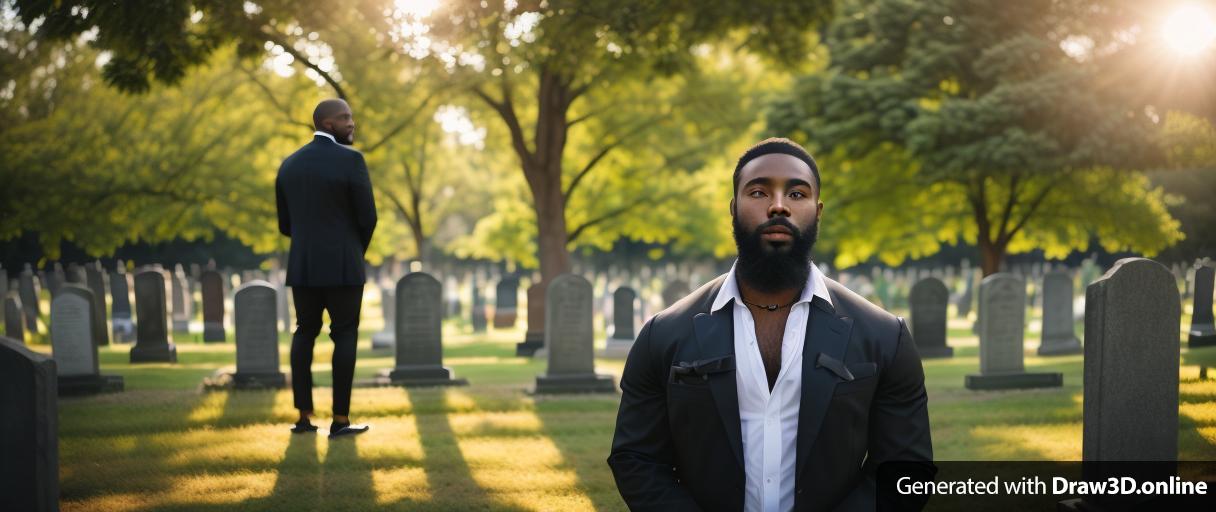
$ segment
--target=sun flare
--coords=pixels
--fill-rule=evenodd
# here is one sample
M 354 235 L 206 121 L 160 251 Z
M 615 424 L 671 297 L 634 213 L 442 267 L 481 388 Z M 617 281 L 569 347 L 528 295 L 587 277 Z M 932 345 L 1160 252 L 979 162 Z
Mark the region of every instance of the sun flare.
M 1211 48 L 1216 41 L 1216 22 L 1210 9 L 1194 4 L 1187 4 L 1179 7 L 1166 17 L 1161 29 L 1164 40 L 1171 50 L 1181 55 L 1195 55 Z

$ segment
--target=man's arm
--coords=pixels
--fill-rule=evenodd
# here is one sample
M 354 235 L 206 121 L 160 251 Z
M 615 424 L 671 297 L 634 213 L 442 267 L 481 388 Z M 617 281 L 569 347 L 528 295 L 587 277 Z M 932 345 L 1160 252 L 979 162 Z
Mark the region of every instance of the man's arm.
M 277 211 L 279 230 L 283 235 L 291 237 L 291 227 L 288 206 L 281 182 L 281 178 L 282 168 L 276 178 L 275 187 Z
M 900 318 L 898 340 L 894 355 L 887 368 L 883 371 L 869 411 L 868 453 L 862 471 L 863 479 L 837 510 L 875 510 L 877 500 L 884 502 L 884 510 L 921 510 L 928 498 L 914 495 L 905 496 L 877 495 L 876 474 L 879 464 L 888 461 L 920 462 L 902 470 L 909 471 L 914 468 L 915 474 L 908 473 L 914 480 L 932 481 L 936 468 L 932 463 L 932 449 L 923 368 L 913 340 L 904 320 Z
M 692 498 L 676 479 L 674 468 L 674 448 L 668 423 L 665 373 L 661 359 L 653 353 L 650 339 L 654 322 L 654 317 L 643 326 L 628 356 L 621 381 L 622 395 L 611 453 L 607 461 L 613 472 L 619 493 L 632 511 L 652 510 L 669 511 L 678 510 L 700 510 Z
M 369 246 L 377 221 L 376 209 L 369 175 L 363 155 L 356 152 L 357 158 L 356 172 L 350 184 L 351 203 L 355 211 L 355 216 L 364 253 Z

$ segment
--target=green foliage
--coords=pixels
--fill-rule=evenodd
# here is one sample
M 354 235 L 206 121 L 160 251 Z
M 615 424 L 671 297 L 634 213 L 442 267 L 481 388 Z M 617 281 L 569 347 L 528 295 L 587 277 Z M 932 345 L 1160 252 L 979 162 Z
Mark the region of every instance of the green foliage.
M 848 266 L 876 256 L 890 264 L 935 253 L 942 244 L 960 241 L 980 245 L 989 274 L 1005 253 L 1044 249 L 1049 257 L 1064 257 L 1070 250 L 1086 248 L 1093 235 L 1109 250 L 1129 250 L 1151 255 L 1181 239 L 1177 222 L 1165 211 L 1165 196 L 1136 172 L 1161 163 L 1165 157 L 1157 144 L 1158 120 L 1123 88 L 1104 80 L 1103 68 L 1086 54 L 1066 51 L 1072 38 L 1085 38 L 1099 48 L 1118 43 L 1117 35 L 1105 21 L 1122 13 L 1117 10 L 1090 12 L 1085 1 L 1038 0 L 1023 2 L 940 0 L 925 2 L 886 0 L 875 2 L 845 1 L 826 38 L 832 61 L 826 72 L 803 76 L 769 114 L 769 130 L 805 141 L 825 158 L 825 243 L 836 244 L 837 265 Z

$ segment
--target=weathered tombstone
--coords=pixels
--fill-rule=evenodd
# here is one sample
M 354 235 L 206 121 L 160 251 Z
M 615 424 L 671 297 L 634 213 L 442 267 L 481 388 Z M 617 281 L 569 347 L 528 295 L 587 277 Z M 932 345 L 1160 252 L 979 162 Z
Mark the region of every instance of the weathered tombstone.
M 550 284 L 546 293 L 545 322 L 545 345 L 548 355 L 547 374 L 536 377 L 536 394 L 616 392 L 613 376 L 596 374 L 594 366 L 593 312 L 592 307 L 593 288 L 583 276 L 564 274 L 555 278 Z
M 4 297 L 5 336 L 14 340 L 25 343 L 24 324 L 24 320 L 22 311 L 21 302 L 18 292 L 11 291 Z
M 47 289 L 53 298 L 57 294 L 60 286 L 65 283 L 66 277 L 62 266 L 58 261 L 53 264 L 52 270 L 46 274 L 47 280 L 46 278 Z
M 23 314 L 25 321 L 25 329 L 33 334 L 38 332 L 37 322 L 38 318 L 41 314 L 38 296 L 38 286 L 34 279 L 33 271 L 27 262 L 18 279 L 19 283 L 18 290 L 21 302 Z
M 1202 347 L 1216 345 L 1216 327 L 1213 315 L 1213 289 L 1216 278 L 1216 268 L 1205 264 L 1196 267 L 1194 274 L 1194 292 L 1192 322 L 1188 335 L 1188 347 Z
M 1178 334 L 1181 314 L 1180 294 L 1168 269 L 1153 260 L 1141 258 L 1121 259 L 1104 275 L 1088 286 L 1086 291 L 1084 341 L 1084 378 L 1082 460 L 1086 462 L 1152 461 L 1173 462 L 1178 459 L 1180 342 Z M 1120 497 L 1087 496 L 1061 503 L 1061 510 L 1122 510 L 1126 508 L 1101 508 Z M 1134 476 L 1141 481 L 1167 479 L 1174 474 L 1170 465 L 1142 465 L 1132 468 L 1142 473 Z M 1111 471 L 1130 467 L 1091 464 L 1083 468 L 1085 480 L 1105 480 Z M 1086 508 L 1081 502 L 1098 508 Z
M 612 333 L 608 339 L 603 353 L 603 357 L 623 357 L 627 356 L 635 340 L 634 318 L 637 295 L 633 289 L 627 286 L 620 286 L 613 294 L 613 328 Z
M 1036 353 L 1041 356 L 1076 354 L 1084 351 L 1075 333 L 1073 309 L 1073 282 L 1071 274 L 1064 271 L 1052 271 L 1043 276 L 1043 314 L 1041 343 Z
M 226 340 L 226 332 L 224 324 L 224 313 L 225 309 L 224 300 L 225 295 L 224 288 L 224 279 L 219 272 L 212 270 L 203 271 L 200 281 L 203 305 L 203 342 L 222 342 Z
M 16 340 L 0 337 L 0 455 L 0 510 L 13 511 L 51 512 L 59 510 L 58 420 L 56 363 L 52 358 L 33 352 Z
M 280 358 L 278 340 L 277 309 L 277 292 L 268 281 L 253 280 L 238 287 L 234 295 L 235 338 L 236 348 L 236 372 L 233 376 L 233 383 L 237 389 L 260 388 L 280 388 L 286 385 L 286 375 L 280 371 Z
M 541 283 L 537 282 L 527 288 L 526 294 L 528 303 L 527 308 L 527 327 L 524 341 L 516 344 L 516 356 L 531 357 L 539 350 L 544 347 L 545 303 L 545 290 Z
M 517 278 L 513 277 L 508 277 L 501 280 L 497 285 L 495 291 L 495 310 L 493 324 L 494 328 L 499 329 L 505 329 L 514 328 L 517 318 L 518 294 L 518 289 L 519 283 Z
M 911 329 L 917 350 L 922 358 L 941 358 L 952 357 L 954 348 L 947 346 L 947 308 L 949 300 L 949 290 L 939 278 L 928 277 L 919 281 L 912 287 L 909 298 L 911 318 Z
M 86 281 L 84 270 L 79 264 L 74 262 L 68 265 L 65 277 L 65 283 L 72 284 L 79 284 L 84 285 Z
M 454 378 L 451 370 L 443 366 L 442 343 L 442 284 L 435 278 L 424 272 L 411 272 L 398 281 L 395 293 L 396 299 L 395 328 L 396 350 L 394 370 L 383 372 L 381 377 L 393 385 L 410 386 L 440 386 L 467 385 L 467 380 Z
M 131 279 L 130 275 L 125 272 L 120 266 L 110 277 L 112 330 L 115 343 L 129 343 L 135 340 L 135 328 L 130 301 Z
M 94 327 L 94 335 L 98 345 L 103 346 L 109 345 L 109 332 L 107 320 L 106 291 L 105 275 L 101 271 L 99 263 L 85 265 L 86 283 L 92 295 L 93 307 L 92 311 Z
M 123 390 L 123 380 L 122 376 L 107 376 L 100 373 L 94 309 L 95 303 L 91 290 L 77 284 L 65 284 L 60 287 L 60 293 L 51 301 L 50 322 L 50 334 L 53 354 L 58 370 L 58 388 L 61 395 L 78 395 Z
M 475 272 L 471 282 L 471 321 L 474 333 L 485 332 L 487 326 L 486 309 L 486 305 L 480 289 L 480 284 Z
M 155 362 L 176 362 L 176 348 L 170 338 L 166 298 L 165 273 L 157 268 L 144 268 L 134 276 L 137 318 L 136 343 L 130 353 L 130 363 Z
M 965 388 L 976 390 L 989 389 L 1007 389 L 1063 386 L 1063 378 L 1061 372 L 1030 373 L 1024 372 L 1024 329 L 1026 301 L 1025 283 L 1022 279 L 1007 273 L 997 273 L 982 279 L 979 288 L 979 314 L 980 374 L 965 375 Z
M 170 275 L 172 306 L 172 317 L 173 333 L 189 334 L 189 323 L 191 316 L 191 301 L 189 299 L 189 289 L 181 263 L 177 264 L 174 272 Z
M 662 299 L 665 307 L 669 307 L 677 301 L 688 295 L 690 291 L 688 283 L 682 280 L 677 279 L 670 282 L 667 287 L 662 290 Z
M 381 301 L 384 323 L 384 327 L 382 331 L 372 335 L 372 349 L 386 349 L 395 347 L 396 333 L 395 323 L 396 301 L 396 293 L 395 289 L 387 287 L 380 287 Z

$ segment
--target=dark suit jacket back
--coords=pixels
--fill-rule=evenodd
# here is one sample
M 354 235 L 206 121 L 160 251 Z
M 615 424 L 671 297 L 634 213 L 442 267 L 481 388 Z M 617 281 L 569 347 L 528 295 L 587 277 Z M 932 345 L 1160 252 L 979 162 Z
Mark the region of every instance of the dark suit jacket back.
M 922 366 L 905 321 L 873 305 L 836 282 L 825 278 L 832 304 L 816 296 L 811 305 L 802 360 L 802 393 L 799 412 L 795 483 L 795 511 L 875 510 L 875 471 L 879 463 L 890 460 L 924 462 L 922 479 L 932 478 L 932 452 Z M 677 378 L 672 366 L 734 356 L 732 305 L 711 314 L 709 310 L 726 276 L 720 276 L 646 322 L 628 356 L 621 384 L 623 393 L 609 463 L 622 496 L 632 510 L 674 510 L 739 511 L 744 507 L 745 477 L 739 408 L 734 365 L 707 373 L 703 378 Z M 821 353 L 844 364 L 854 380 L 816 364 Z
M 280 233 L 291 238 L 286 284 L 290 286 L 311 287 L 363 285 L 366 279 L 363 256 L 369 245 L 377 221 L 375 205 L 367 168 L 362 154 L 318 134 L 312 141 L 284 160 L 276 177 L 276 199 Z

